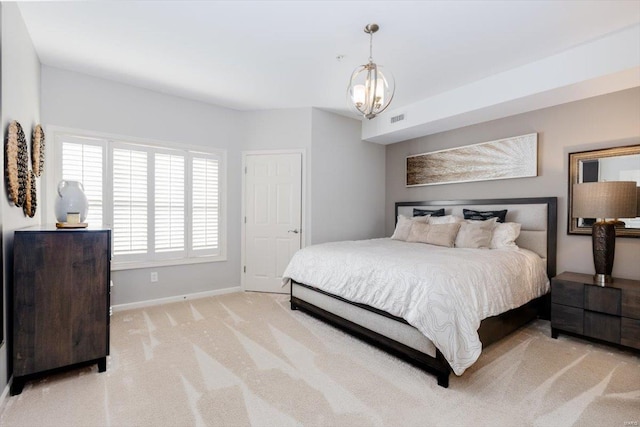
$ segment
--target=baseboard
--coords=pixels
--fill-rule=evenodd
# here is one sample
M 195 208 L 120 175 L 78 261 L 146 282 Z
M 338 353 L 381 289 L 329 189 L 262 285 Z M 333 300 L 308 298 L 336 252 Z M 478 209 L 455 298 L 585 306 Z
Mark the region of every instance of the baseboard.
M 142 301 L 131 303 L 120 304 L 112 306 L 112 311 L 117 312 L 146 307 L 176 302 L 180 301 L 196 299 L 231 293 L 242 291 L 241 286 L 214 290 L 188 294 L 156 299 Z
M 7 403 L 6 398 L 9 394 L 9 393 L 13 378 L 13 376 L 11 376 L 8 381 L 4 389 L 0 395 L 0 412 L 2 412 L 3 411 L 6 404 Z

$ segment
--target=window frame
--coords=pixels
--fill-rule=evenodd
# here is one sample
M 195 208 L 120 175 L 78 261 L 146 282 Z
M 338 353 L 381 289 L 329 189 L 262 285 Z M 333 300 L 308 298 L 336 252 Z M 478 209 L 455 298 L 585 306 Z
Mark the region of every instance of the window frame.
M 47 183 L 42 197 L 47 218 L 55 218 L 54 204 L 56 197 L 56 188 L 62 177 L 62 141 L 92 144 L 102 146 L 103 152 L 103 175 L 102 184 L 103 190 L 102 213 L 105 227 L 113 228 L 113 148 L 119 148 L 148 151 L 147 161 L 149 166 L 147 171 L 148 191 L 153 192 L 154 173 L 155 153 L 179 153 L 184 156 L 185 163 L 185 209 L 187 213 L 185 220 L 185 249 L 180 257 L 171 256 L 168 252 L 156 257 L 154 243 L 155 233 L 154 227 L 155 217 L 154 194 L 148 194 L 148 233 L 149 251 L 146 255 L 137 257 L 125 256 L 126 260 L 112 254 L 111 270 L 121 270 L 227 261 L 227 150 L 209 148 L 204 146 L 193 145 L 74 129 L 48 126 L 46 134 L 51 135 L 52 144 L 47 148 L 53 151 L 53 162 L 43 173 Z M 192 250 L 192 208 L 191 203 L 192 161 L 193 157 L 215 158 L 219 161 L 218 174 L 218 249 L 216 252 Z

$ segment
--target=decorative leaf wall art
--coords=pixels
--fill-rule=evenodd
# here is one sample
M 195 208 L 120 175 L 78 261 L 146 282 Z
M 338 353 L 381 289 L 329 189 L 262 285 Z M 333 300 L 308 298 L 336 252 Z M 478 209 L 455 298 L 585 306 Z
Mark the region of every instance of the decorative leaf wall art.
M 10 201 L 17 205 L 19 184 L 18 169 L 18 136 L 19 122 L 14 121 L 9 124 L 8 130 L 5 155 L 7 187 L 8 195 Z
M 32 142 L 32 148 L 31 152 L 32 158 L 32 169 L 35 177 L 40 177 L 42 173 L 44 168 L 45 150 L 45 135 L 41 125 L 39 124 L 35 126 L 33 131 Z
M 31 169 L 27 176 L 27 188 L 25 200 L 23 207 L 24 214 L 30 217 L 34 217 L 36 210 L 37 206 L 36 193 L 37 195 L 36 186 L 36 178 L 34 173 Z
M 18 121 L 12 121 L 9 127 L 6 150 L 6 162 L 7 186 L 10 199 L 16 206 L 21 207 L 25 201 L 28 169 L 28 150 L 24 133 L 22 127 Z
M 5 169 L 7 184 L 8 199 L 18 207 L 22 207 L 25 214 L 31 218 L 35 215 L 37 204 L 36 177 L 40 177 L 44 168 L 45 140 L 44 132 L 40 124 L 33 129 L 31 149 L 32 153 L 31 163 L 34 170 L 29 169 L 29 150 L 24 132 L 20 123 L 14 120 L 9 124 L 5 149 Z

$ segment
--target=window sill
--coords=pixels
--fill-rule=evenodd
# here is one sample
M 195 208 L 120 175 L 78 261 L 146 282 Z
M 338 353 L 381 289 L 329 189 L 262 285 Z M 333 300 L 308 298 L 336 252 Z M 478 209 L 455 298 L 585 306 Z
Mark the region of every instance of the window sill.
M 209 263 L 227 261 L 226 256 L 203 256 L 201 257 L 178 259 L 171 259 L 154 261 L 118 262 L 112 262 L 111 267 L 111 271 L 117 271 L 149 268 L 175 266 L 194 264 Z

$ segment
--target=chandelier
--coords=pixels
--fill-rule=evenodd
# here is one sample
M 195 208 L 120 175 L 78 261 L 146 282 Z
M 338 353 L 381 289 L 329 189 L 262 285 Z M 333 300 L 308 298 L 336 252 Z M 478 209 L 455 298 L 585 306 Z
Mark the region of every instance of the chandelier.
M 350 107 L 356 112 L 362 115 L 368 119 L 372 119 L 378 114 L 384 111 L 389 105 L 393 97 L 395 89 L 393 75 L 387 71 L 383 73 L 382 66 L 375 64 L 372 57 L 372 42 L 373 34 L 379 30 L 379 26 L 373 22 L 365 27 L 364 32 L 370 35 L 370 49 L 369 62 L 356 68 L 352 74 L 347 92 L 347 96 Z

